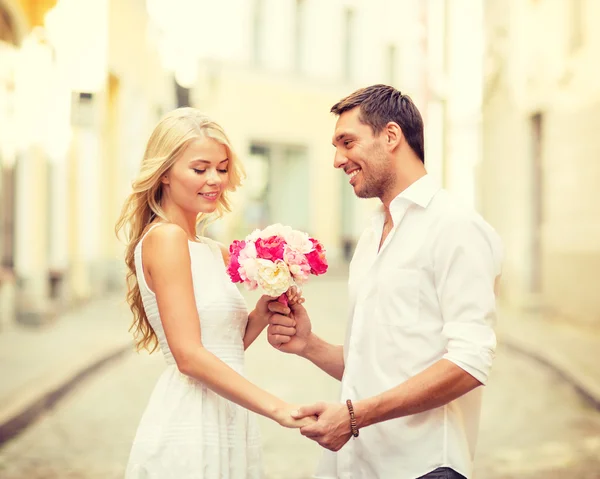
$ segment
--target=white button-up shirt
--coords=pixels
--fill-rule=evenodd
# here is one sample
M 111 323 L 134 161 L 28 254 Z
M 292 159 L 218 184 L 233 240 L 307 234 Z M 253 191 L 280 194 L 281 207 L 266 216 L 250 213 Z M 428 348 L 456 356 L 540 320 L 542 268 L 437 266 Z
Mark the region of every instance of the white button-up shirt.
M 378 252 L 384 221 L 384 212 L 377 216 L 358 242 L 350 267 L 350 318 L 344 348 L 345 369 L 341 386 L 341 400 L 351 399 L 355 402 L 382 393 L 404 382 L 443 358 L 449 360 L 485 384 L 489 374 L 496 344 L 494 283 L 500 273 L 502 246 L 498 234 L 475 212 L 459 205 L 427 175 L 414 183 L 392 201 L 390 208 L 394 226 Z M 472 465 L 480 415 L 481 388 L 477 388 L 444 406 L 418 414 L 378 423 L 361 429 L 359 438 L 353 438 L 337 453 L 326 451 L 315 477 L 350 479 L 414 479 L 442 466 L 450 467 L 468 478 L 472 473 Z

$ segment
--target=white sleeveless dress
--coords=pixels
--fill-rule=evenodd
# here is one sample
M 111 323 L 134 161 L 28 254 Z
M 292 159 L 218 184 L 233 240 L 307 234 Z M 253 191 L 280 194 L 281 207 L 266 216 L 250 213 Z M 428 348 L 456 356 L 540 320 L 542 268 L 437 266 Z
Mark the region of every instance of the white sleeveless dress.
M 150 323 L 158 338 L 159 345 L 168 366 L 158 380 L 142 418 L 135 437 L 125 475 L 125 479 L 249 479 L 262 478 L 261 442 L 255 414 L 223 398 L 199 382 L 179 372 L 167 343 L 159 314 L 155 295 L 146 284 L 142 266 L 142 238 L 135 251 L 136 272 L 145 310 Z M 195 299 L 201 324 L 203 346 L 240 374 L 244 375 L 244 352 L 243 339 L 248 317 L 248 312 L 243 298 L 237 288 L 229 279 L 219 246 L 211 240 L 205 239 L 200 243 L 190 241 L 189 246 Z

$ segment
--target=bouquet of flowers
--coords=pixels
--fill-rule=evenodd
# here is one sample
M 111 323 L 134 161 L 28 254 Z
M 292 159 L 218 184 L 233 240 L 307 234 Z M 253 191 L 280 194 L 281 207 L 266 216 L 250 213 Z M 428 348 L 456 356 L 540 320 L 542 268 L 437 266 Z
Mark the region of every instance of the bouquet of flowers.
M 242 241 L 236 240 L 229 247 L 230 256 L 227 271 L 233 283 L 243 283 L 250 291 L 260 287 L 264 293 L 270 296 L 277 297 L 280 302 L 287 305 L 286 291 L 294 285 L 299 286 L 306 282 L 311 274 L 318 275 L 324 274 L 327 270 L 328 266 L 325 255 L 325 250 L 320 242 L 305 233 L 280 224 L 275 224 L 267 227 L 263 230 L 255 230 Z

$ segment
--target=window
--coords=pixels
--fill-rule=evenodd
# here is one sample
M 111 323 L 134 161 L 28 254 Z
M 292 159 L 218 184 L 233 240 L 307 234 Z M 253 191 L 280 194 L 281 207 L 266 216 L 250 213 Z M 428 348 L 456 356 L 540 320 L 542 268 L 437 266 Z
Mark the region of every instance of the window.
M 175 89 L 175 94 L 177 103 L 177 107 L 186 107 L 190 106 L 190 89 L 183 87 L 178 83 L 174 79 L 173 81 Z
M 574 52 L 582 46 L 583 42 L 583 26 L 584 19 L 583 15 L 584 13 L 583 0 L 569 0 L 568 4 L 570 9 L 569 14 L 570 24 L 569 33 L 570 31 L 569 46 L 570 52 Z
M 254 0 L 254 4 L 252 34 L 253 35 L 252 42 L 252 61 L 255 66 L 261 66 L 264 60 L 263 55 L 264 17 L 264 0 Z
M 544 122 L 542 113 L 537 113 L 531 116 L 530 123 L 530 133 L 531 149 L 530 157 L 531 179 L 531 220 L 530 229 L 531 233 L 530 254 L 530 292 L 539 294 L 542 290 L 542 240 L 541 233 L 544 219 L 543 214 L 543 144 Z
M 4 167 L 0 164 L 0 199 L 0 230 L 3 234 L 0 238 L 0 271 L 4 268 L 11 270 L 14 268 L 15 244 L 14 246 L 15 234 L 15 215 L 16 207 L 15 203 L 16 195 L 16 186 L 15 169 Z
M 297 72 L 301 72 L 303 68 L 303 59 L 305 43 L 305 24 L 306 20 L 305 7 L 306 0 L 296 0 L 295 4 L 294 33 L 294 70 Z
M 343 48 L 343 78 L 346 80 L 350 80 L 352 76 L 354 45 L 352 32 L 354 27 L 354 19 L 355 17 L 353 9 L 345 7 L 344 12 L 343 37 L 344 41 Z

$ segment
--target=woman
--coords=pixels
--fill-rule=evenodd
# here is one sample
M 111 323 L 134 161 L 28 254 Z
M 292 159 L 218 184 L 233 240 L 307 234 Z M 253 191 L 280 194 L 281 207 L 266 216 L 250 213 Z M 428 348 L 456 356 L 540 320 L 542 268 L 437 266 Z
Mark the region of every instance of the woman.
M 222 128 L 194 108 L 181 108 L 170 113 L 157 125 L 148 142 L 139 177 L 133 182 L 133 191 L 125 202 L 116 230 L 125 232 L 127 241 L 126 262 L 128 269 L 128 301 L 134 316 L 133 328 L 138 349 L 161 350 L 168 365 L 155 387 L 136 434 L 126 472 L 126 479 L 245 478 L 262 478 L 260 437 L 253 412 L 274 420 L 284 427 L 300 427 L 308 423 L 292 419 L 290 413 L 295 407 L 259 388 L 243 377 L 244 352 L 267 325 L 270 313 L 267 307 L 270 298 L 263 296 L 249 315 L 241 295 L 226 273 L 226 251 L 214 241 L 196 235 L 197 224 L 211 215 L 218 217 L 230 210 L 228 194 L 240 185 L 241 167 Z M 303 300 L 291 291 L 289 297 L 292 303 Z

